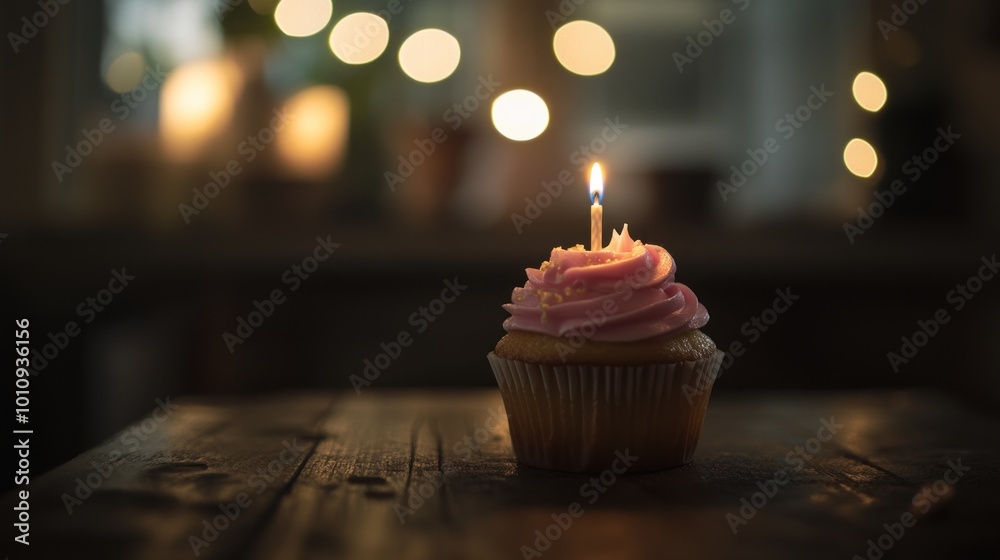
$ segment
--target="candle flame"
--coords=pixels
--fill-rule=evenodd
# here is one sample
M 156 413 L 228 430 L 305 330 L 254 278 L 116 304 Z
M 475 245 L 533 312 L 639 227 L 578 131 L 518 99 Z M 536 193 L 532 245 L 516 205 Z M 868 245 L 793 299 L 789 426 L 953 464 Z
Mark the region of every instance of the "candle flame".
M 594 204 L 597 204 L 603 201 L 604 189 L 604 184 L 602 170 L 599 163 L 594 163 L 591 170 L 590 179 L 590 197 Z

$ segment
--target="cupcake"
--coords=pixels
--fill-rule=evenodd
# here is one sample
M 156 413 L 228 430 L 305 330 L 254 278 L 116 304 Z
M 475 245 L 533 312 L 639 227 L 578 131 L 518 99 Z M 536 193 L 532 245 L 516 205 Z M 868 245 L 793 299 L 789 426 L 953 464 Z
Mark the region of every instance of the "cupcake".
M 631 240 L 626 224 L 620 235 L 616 230 L 609 244 L 601 251 L 587 251 L 581 246 L 553 249 L 550 258 L 537 269 L 527 269 L 527 284 L 513 290 L 512 302 L 503 306 L 511 315 L 503 324 L 507 333 L 488 356 L 500 389 L 509 420 L 511 439 L 518 461 L 531 467 L 579 472 L 596 472 L 608 469 L 617 458 L 631 457 L 629 471 L 649 471 L 690 463 L 696 447 L 713 382 L 724 355 L 701 329 L 708 321 L 708 312 L 688 286 L 674 282 L 676 263 L 664 248 Z

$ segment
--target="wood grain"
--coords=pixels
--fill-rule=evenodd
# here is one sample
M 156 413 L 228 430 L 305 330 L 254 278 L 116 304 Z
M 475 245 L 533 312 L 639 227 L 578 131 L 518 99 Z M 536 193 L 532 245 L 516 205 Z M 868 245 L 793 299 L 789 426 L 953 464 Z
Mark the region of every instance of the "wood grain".
M 535 558 L 522 547 L 537 547 L 546 559 L 629 558 L 865 558 L 867 547 L 912 508 L 913 495 L 942 476 L 959 459 L 968 469 L 949 492 L 954 494 L 894 540 L 886 558 L 984 557 L 996 515 L 993 501 L 1000 488 L 1000 423 L 995 417 L 967 409 L 945 398 L 918 393 L 812 394 L 766 394 L 713 400 L 694 463 L 678 469 L 617 477 L 605 488 L 599 477 L 532 469 L 514 461 L 502 404 L 496 391 L 370 393 L 357 397 L 352 394 L 297 396 L 246 401 L 187 401 L 135 451 L 129 451 L 98 490 L 69 516 L 60 498 L 122 444 L 119 436 L 33 482 L 33 544 L 46 552 L 112 558 L 192 558 L 191 535 L 201 535 L 204 523 L 244 491 L 253 501 L 210 546 L 199 549 L 199 558 L 251 558 L 257 560 L 295 558 Z M 290 438 L 308 449 L 280 467 L 259 494 L 260 480 L 249 478 L 275 461 Z M 733 532 L 728 515 L 740 516 L 741 500 L 761 502 L 765 490 L 773 495 Z M 555 529 L 575 502 L 583 514 L 564 529 Z M 840 425 L 827 442 L 813 441 L 824 422 Z M 548 545 L 538 537 L 547 530 L 558 537 Z

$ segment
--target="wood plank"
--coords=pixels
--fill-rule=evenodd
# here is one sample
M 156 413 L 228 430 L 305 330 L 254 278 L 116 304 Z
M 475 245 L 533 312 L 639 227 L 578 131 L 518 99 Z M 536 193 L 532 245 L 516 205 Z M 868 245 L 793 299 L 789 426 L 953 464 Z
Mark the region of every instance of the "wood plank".
M 838 394 L 759 394 L 713 399 L 694 463 L 682 468 L 617 477 L 603 493 L 581 494 L 594 476 L 532 469 L 514 461 L 503 407 L 497 391 L 430 392 L 371 392 L 359 397 L 348 394 L 230 403 L 188 402 L 137 452 L 131 455 L 80 509 L 86 515 L 67 516 L 56 496 L 118 444 L 114 439 L 38 480 L 50 498 L 34 501 L 36 529 L 64 540 L 53 551 L 99 551 L 102 557 L 166 558 L 192 554 L 186 537 L 222 504 L 248 488 L 245 478 L 267 463 L 285 438 L 310 439 L 310 451 L 276 479 L 202 555 L 212 558 L 521 558 L 546 530 L 560 534 L 543 553 L 544 558 L 687 558 L 864 557 L 868 539 L 876 539 L 910 507 L 915 492 L 942 477 L 949 461 L 961 458 L 972 469 L 958 481 L 948 505 L 919 519 L 891 549 L 896 558 L 975 557 L 991 533 L 992 499 L 1000 488 L 1000 421 L 941 397 L 916 393 Z M 734 536 L 726 515 L 735 513 L 780 469 L 789 479 Z M 785 456 L 815 436 L 824 418 L 844 425 L 798 466 Z M 555 530 L 553 514 L 561 521 L 574 501 L 585 511 L 568 528 Z
M 384 398 L 367 393 L 360 397 L 344 394 L 336 402 L 322 430 L 323 440 L 278 508 L 274 518 L 255 545 L 253 558 L 428 558 L 440 556 L 440 548 L 422 531 L 432 518 L 431 526 L 439 525 L 438 520 L 448 518 L 441 500 L 418 498 L 411 503 L 411 495 L 439 481 L 439 448 L 429 416 L 430 407 L 440 404 L 433 399 L 418 394 Z
M 224 558 L 239 554 L 316 445 L 316 427 L 330 407 L 330 396 L 225 401 L 188 399 L 172 403 L 98 446 L 42 477 L 32 480 L 30 494 L 31 514 L 30 557 L 171 558 L 193 557 L 196 547 L 199 558 Z M 205 535 L 205 522 L 225 528 Z M 205 546 L 192 545 L 191 537 L 203 539 Z M 220 505 L 235 518 L 230 522 Z M 12 507 L 13 495 L 3 501 Z

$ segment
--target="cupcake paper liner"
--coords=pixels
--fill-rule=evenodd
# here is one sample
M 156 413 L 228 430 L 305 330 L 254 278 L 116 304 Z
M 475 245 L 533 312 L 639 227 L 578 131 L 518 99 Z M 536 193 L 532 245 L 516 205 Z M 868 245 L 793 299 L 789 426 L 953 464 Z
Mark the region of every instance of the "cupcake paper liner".
M 723 357 L 721 350 L 702 360 L 637 366 L 545 365 L 505 359 L 490 352 L 488 358 L 499 386 L 508 417 L 512 445 L 519 461 L 532 467 L 578 472 L 599 472 L 609 468 L 622 453 L 637 458 L 628 468 L 629 472 L 656 470 L 685 464 L 691 461 L 696 447 L 712 386 Z

